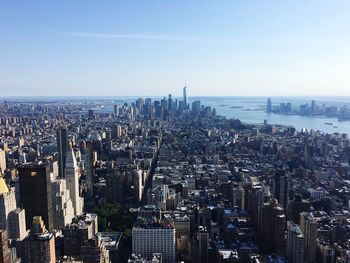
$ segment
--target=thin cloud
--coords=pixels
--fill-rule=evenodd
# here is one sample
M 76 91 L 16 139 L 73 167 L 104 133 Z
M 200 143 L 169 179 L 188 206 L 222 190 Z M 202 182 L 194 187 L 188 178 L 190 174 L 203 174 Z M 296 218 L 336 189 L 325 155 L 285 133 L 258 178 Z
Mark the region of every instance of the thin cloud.
M 103 39 L 109 39 L 132 40 L 152 40 L 175 41 L 188 41 L 209 42 L 214 42 L 231 40 L 230 38 L 214 37 L 193 36 L 191 35 L 164 35 L 142 34 L 113 34 L 82 32 L 75 32 L 57 32 L 60 34 L 65 36 L 74 37 L 86 38 Z

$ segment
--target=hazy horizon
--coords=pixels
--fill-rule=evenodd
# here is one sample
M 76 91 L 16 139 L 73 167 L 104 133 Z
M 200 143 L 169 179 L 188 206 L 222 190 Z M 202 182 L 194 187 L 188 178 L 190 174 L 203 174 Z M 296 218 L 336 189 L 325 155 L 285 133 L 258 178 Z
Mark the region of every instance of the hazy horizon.
M 54 2 L 36 1 L 28 5 L 17 0 L 0 3 L 0 93 L 2 97 L 15 96 L 163 96 L 169 93 L 180 96 L 186 80 L 189 96 L 272 96 L 284 97 L 297 96 L 350 96 L 350 17 L 348 13 L 350 1 L 261 1 L 239 2 L 226 0 L 220 1 L 184 1 L 168 2 L 159 0 L 151 1 L 102 1 L 60 1 Z
M 126 98 L 144 98 L 148 97 L 153 98 L 161 98 L 165 97 L 167 98 L 169 94 L 157 95 L 145 95 L 142 94 L 138 95 L 82 95 L 41 95 L 37 96 L 33 95 L 28 96 L 26 95 L 0 95 L 0 98 L 53 98 L 57 97 L 85 98 L 83 97 L 90 98 L 94 97 L 99 98 L 119 98 L 117 97 Z M 187 98 L 199 98 L 203 97 L 212 98 L 218 97 L 219 98 L 316 98 L 314 99 L 321 98 L 335 98 L 339 99 L 346 98 L 350 98 L 350 95 L 343 96 L 337 95 L 292 95 L 288 96 L 270 95 L 236 95 L 238 96 L 230 95 L 192 95 L 187 95 Z M 182 99 L 184 95 L 180 94 L 171 94 L 173 98 L 178 98 Z

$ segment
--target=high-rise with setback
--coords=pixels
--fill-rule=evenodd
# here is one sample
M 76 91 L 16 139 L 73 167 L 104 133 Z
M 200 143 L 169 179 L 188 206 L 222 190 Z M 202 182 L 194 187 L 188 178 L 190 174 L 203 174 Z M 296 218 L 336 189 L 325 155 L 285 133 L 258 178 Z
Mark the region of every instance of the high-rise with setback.
M 54 235 L 47 230 L 41 217 L 36 215 L 32 220 L 32 225 L 30 235 L 24 240 L 25 260 L 26 263 L 56 263 L 55 246 L 55 239 Z

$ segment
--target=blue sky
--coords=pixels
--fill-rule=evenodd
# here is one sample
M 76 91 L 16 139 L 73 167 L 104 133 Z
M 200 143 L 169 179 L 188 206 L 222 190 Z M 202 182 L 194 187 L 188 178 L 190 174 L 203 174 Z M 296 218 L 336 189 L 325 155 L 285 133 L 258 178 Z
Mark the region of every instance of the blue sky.
M 102 95 L 123 96 L 180 94 L 186 80 L 189 96 L 224 96 L 247 95 L 251 96 L 328 95 L 350 95 L 350 1 L 299 0 L 273 1 L 204 0 L 200 1 L 188 0 L 169 1 L 165 0 L 91 1 L 87 0 L 33 1 L 4 0 L 0 2 L 0 96 L 17 95 L 82 95 L 86 96 Z

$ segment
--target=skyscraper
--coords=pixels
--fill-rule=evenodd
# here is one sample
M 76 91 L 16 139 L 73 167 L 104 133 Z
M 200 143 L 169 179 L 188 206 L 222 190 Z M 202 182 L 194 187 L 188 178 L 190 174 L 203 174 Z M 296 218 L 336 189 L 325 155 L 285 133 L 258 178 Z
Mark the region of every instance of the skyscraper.
M 254 227 L 257 231 L 258 236 L 260 236 L 261 225 L 262 215 L 262 209 L 264 201 L 263 199 L 264 195 L 263 190 L 261 185 L 256 185 L 249 189 L 247 195 L 247 208 L 252 214 L 252 222 Z
M 0 230 L 0 263 L 9 263 L 10 261 L 10 251 L 8 245 L 8 240 L 7 231 L 5 230 Z
M 8 225 L 8 217 L 9 213 L 15 209 L 16 209 L 16 202 L 15 193 L 14 189 L 9 189 L 6 184 L 3 177 L 0 174 L 0 229 L 7 229 Z
M 317 224 L 311 212 L 303 212 L 301 213 L 300 214 L 300 228 L 304 235 L 304 262 L 315 262 L 316 258 L 316 254 Z
M 185 109 L 187 109 L 188 102 L 187 101 L 187 96 L 186 91 L 187 89 L 186 84 L 183 89 L 183 100 L 185 105 Z
M 80 195 L 80 190 L 79 183 L 80 173 L 74 153 L 71 145 L 70 143 L 68 153 L 67 151 L 65 174 L 67 187 L 69 191 L 71 200 L 72 200 L 74 209 L 74 215 L 79 215 L 82 213 L 83 205 L 83 199 Z
M 4 150 L 0 149 L 0 175 L 2 172 L 3 174 L 6 169 L 6 154 Z
M 106 185 L 109 187 L 106 187 L 106 196 L 107 202 L 112 203 L 122 203 L 123 199 L 123 185 L 122 174 L 118 172 L 118 170 L 117 169 L 113 169 L 110 173 L 106 175 Z
M 314 164 L 315 154 L 315 149 L 314 145 L 310 142 L 305 144 L 304 155 L 304 164 L 306 168 L 310 169 L 312 168 Z
M 32 221 L 32 226 L 30 234 L 24 241 L 25 259 L 25 263 L 56 263 L 55 248 L 55 239 L 54 235 L 46 230 L 43 220 L 40 216 L 35 216 Z
M 70 222 L 74 216 L 74 210 L 73 203 L 70 196 L 70 193 L 67 188 L 66 183 L 66 179 L 62 178 L 56 178 L 52 183 L 52 200 L 53 204 L 54 222 L 55 229 L 60 229 Z
M 295 194 L 294 199 L 294 200 L 289 203 L 288 207 L 288 211 L 287 216 L 288 214 L 288 220 L 290 220 L 298 224 L 300 223 L 300 213 L 303 212 L 309 211 L 310 207 L 310 202 L 305 200 L 303 200 L 302 196 L 299 194 Z
M 168 107 L 167 108 L 170 114 L 172 111 L 173 101 L 172 100 L 172 96 L 173 95 L 169 94 L 168 99 Z
M 64 126 L 64 127 L 59 128 L 57 131 L 57 141 L 58 155 L 59 175 L 60 177 L 64 178 L 65 176 L 65 166 L 66 156 L 68 149 L 68 138 L 67 127 Z
M 281 169 L 276 171 L 273 178 L 273 195 L 284 208 L 286 209 L 288 204 L 288 197 L 289 185 L 288 176 L 286 172 Z
M 288 221 L 287 224 L 287 249 L 286 254 L 288 262 L 293 263 L 303 263 L 304 261 L 304 236 L 298 225 L 292 222 L 293 221 Z
M 280 253 L 282 248 L 284 247 L 285 242 L 284 238 L 285 226 L 285 215 L 283 207 L 278 203 L 276 199 L 271 199 L 268 203 L 264 203 L 262 208 L 261 231 L 260 229 L 261 234 L 260 238 L 262 251 L 268 253 L 272 252 L 276 252 Z
M 114 105 L 114 112 L 115 116 L 118 116 L 119 114 L 119 105 L 115 104 L 117 105 Z
M 234 206 L 238 206 L 240 209 L 244 209 L 245 199 L 245 194 L 244 190 L 242 186 L 236 186 L 238 187 L 233 187 L 232 191 L 233 195 L 233 204 Z
M 53 229 L 54 225 L 53 215 L 52 198 L 50 176 L 50 168 L 48 164 L 30 164 L 19 166 L 18 168 L 19 177 L 20 199 L 20 207 L 25 208 L 26 220 L 26 225 L 28 229 L 31 227 L 33 217 L 37 216 L 41 216 L 49 230 Z
M 142 98 L 138 98 L 136 102 L 136 106 L 140 112 L 141 112 L 143 108 L 144 102 Z
M 93 146 L 91 142 L 87 142 L 84 150 L 82 153 L 82 159 L 84 163 L 84 168 L 85 180 L 86 188 L 85 197 L 90 198 L 93 196 L 93 152 L 92 148 Z
M 208 260 L 208 243 L 209 239 L 207 230 L 205 227 L 199 226 L 198 235 L 198 241 L 199 249 L 198 247 L 199 257 L 199 262 L 204 263 L 210 262 Z
M 201 102 L 199 101 L 194 101 L 192 104 L 192 111 L 196 113 L 199 113 L 201 108 Z
M 316 112 L 316 102 L 317 101 L 313 100 L 311 102 L 311 115 L 314 115 Z
M 271 98 L 268 98 L 267 103 L 267 112 L 272 112 L 272 103 Z

